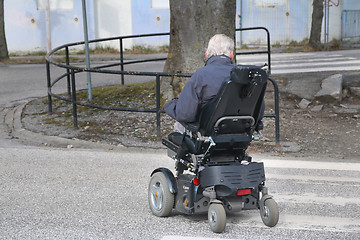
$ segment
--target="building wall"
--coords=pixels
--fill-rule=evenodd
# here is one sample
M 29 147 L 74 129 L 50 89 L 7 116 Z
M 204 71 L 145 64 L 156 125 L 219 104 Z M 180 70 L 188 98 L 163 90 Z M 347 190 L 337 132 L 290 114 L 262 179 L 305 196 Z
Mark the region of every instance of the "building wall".
M 132 24 L 133 34 L 139 34 L 160 33 L 169 32 L 170 26 L 170 14 L 168 0 L 132 0 Z M 155 46 L 168 45 L 169 43 L 169 37 L 160 37 L 138 38 L 133 40 L 134 45 L 151 45 Z
M 360 37 L 360 2 L 357 0 L 348 0 L 343 4 L 342 9 L 342 39 L 344 40 L 359 41 Z
M 4 0 L 5 30 L 9 52 L 28 51 L 41 51 L 46 50 L 46 23 L 45 10 L 37 7 L 41 7 L 41 0 Z M 69 4 L 60 3 L 64 0 L 50 0 L 53 6 L 51 10 L 51 24 L 52 46 L 53 48 L 66 43 L 81 41 L 84 40 L 81 1 L 73 1 L 75 0 L 65 1 Z M 93 2 L 91 1 L 87 1 L 87 9 L 89 38 L 95 38 Z
M 240 9 L 240 3 L 242 3 L 242 27 L 262 26 L 267 28 L 271 35 L 271 44 L 287 44 L 293 41 L 301 42 L 301 41 L 309 38 L 310 34 L 312 18 L 312 13 L 313 9 L 312 4 L 313 0 L 238 0 L 238 9 Z M 341 39 L 341 17 L 342 3 L 346 0 L 332 0 L 330 6 L 329 39 Z M 264 36 L 260 33 L 252 32 L 250 33 L 243 34 L 242 38 L 243 44 L 264 44 Z M 354 5 L 346 5 L 352 8 L 356 6 Z M 323 22 L 323 35 L 324 33 L 324 20 Z M 360 6 L 360 1 L 355 5 Z M 322 40 L 324 37 L 322 34 Z
M 329 41 L 333 40 L 334 39 L 340 40 L 341 38 L 341 17 L 342 5 L 344 1 L 338 0 L 331 0 L 329 6 L 329 20 L 328 18 L 329 24 Z M 325 19 L 323 19 L 322 28 L 322 35 L 321 40 L 324 41 L 325 25 Z M 311 17 L 309 20 L 309 24 L 311 25 Z M 310 30 L 309 32 L 309 37 L 310 35 Z M 312 5 L 309 6 L 312 7 Z
M 108 38 L 112 37 L 132 35 L 133 34 L 132 13 L 132 5 L 131 0 L 94 0 L 95 35 L 96 39 L 103 38 Z M 108 46 L 119 49 L 120 45 L 119 41 L 108 41 L 97 45 Z M 125 48 L 130 48 L 132 44 L 132 40 L 127 40 L 123 42 Z
M 290 40 L 300 40 L 304 34 L 304 30 L 307 26 L 303 22 L 305 18 L 297 19 L 292 19 L 299 14 L 294 13 L 306 13 L 307 9 L 302 2 L 304 1 L 295 1 L 294 4 L 290 4 L 291 0 L 273 0 L 269 1 L 255 0 L 239 0 L 240 4 L 242 4 L 242 27 L 266 27 L 269 31 L 271 35 L 271 39 L 272 43 L 284 43 Z M 263 33 L 258 31 L 256 32 L 253 31 L 249 32 L 245 32 L 242 37 L 243 43 L 250 44 L 262 44 L 266 38 Z
M 334 4 L 338 4 L 340 2 L 342 6 L 342 10 L 360 10 L 360 1 L 358 0 L 333 0 L 332 1 Z
M 168 32 L 170 25 L 170 17 L 168 0 L 86 0 L 87 10 L 89 39 L 92 39 L 137 34 Z M 236 26 L 240 27 L 240 19 L 242 27 L 264 26 L 270 30 L 272 44 L 285 44 L 291 41 L 301 41 L 309 37 L 310 33 L 312 9 L 312 0 L 236 0 L 237 10 Z M 41 8 L 45 0 L 5 0 L 4 4 L 5 10 L 5 29 L 9 52 L 46 50 L 46 23 L 45 10 Z M 80 0 L 50 0 L 51 6 L 51 25 L 52 47 L 56 47 L 62 44 L 83 41 L 84 37 L 83 28 L 82 5 Z M 329 39 L 341 39 L 341 11 L 346 10 L 360 10 L 360 0 L 331 0 L 330 15 L 330 26 Z M 147 45 L 156 46 L 168 44 L 169 38 L 164 37 L 138 38 L 124 41 L 125 48 L 129 48 L 134 45 Z M 237 43 L 241 40 L 243 44 L 263 44 L 266 36 L 263 31 L 245 33 L 241 35 L 237 34 Z M 119 42 L 112 42 L 106 44 L 119 49 Z

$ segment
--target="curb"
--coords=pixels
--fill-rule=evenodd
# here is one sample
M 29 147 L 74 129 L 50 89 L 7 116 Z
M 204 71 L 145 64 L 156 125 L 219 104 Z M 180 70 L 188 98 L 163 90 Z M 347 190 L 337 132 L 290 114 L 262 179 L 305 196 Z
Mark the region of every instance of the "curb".
M 7 132 L 10 138 L 14 138 L 27 143 L 31 145 L 42 146 L 47 146 L 52 147 L 74 149 L 72 148 L 81 149 L 94 149 L 110 151 L 125 152 L 164 152 L 164 149 L 150 149 L 138 147 L 133 147 L 119 146 L 101 143 L 91 142 L 79 139 L 69 139 L 56 136 L 51 136 L 40 133 L 30 131 L 24 128 L 21 121 L 22 117 L 23 109 L 30 101 L 27 101 L 17 106 L 12 109 L 5 111 L 4 116 L 5 129 L 3 131 Z

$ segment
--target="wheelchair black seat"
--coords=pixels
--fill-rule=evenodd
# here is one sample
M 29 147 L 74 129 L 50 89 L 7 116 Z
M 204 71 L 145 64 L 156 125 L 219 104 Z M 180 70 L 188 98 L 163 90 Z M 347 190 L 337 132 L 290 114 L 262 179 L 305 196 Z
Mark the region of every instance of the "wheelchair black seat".
M 252 140 L 253 133 L 260 119 L 260 113 L 268 77 L 266 72 L 259 67 L 238 65 L 233 68 L 228 79 L 225 79 L 217 95 L 201 109 L 197 117 L 198 121 L 191 123 L 182 123 L 190 134 L 172 133 L 168 136 L 168 140 L 183 150 L 175 152 L 182 152 L 187 151 L 193 154 L 200 154 L 205 152 L 209 144 L 205 144 L 201 138 L 211 137 L 215 144 L 211 151 L 246 150 Z
M 199 130 L 202 135 L 209 136 L 216 134 L 225 134 L 230 131 L 233 133 L 241 133 L 244 131 L 244 127 L 241 123 L 256 125 L 258 123 L 263 99 L 265 92 L 268 77 L 266 72 L 261 68 L 254 66 L 246 66 L 238 65 L 232 69 L 230 76 L 223 84 L 215 98 L 213 99 L 201 110 L 198 118 L 200 127 Z M 227 117 L 220 125 L 218 122 L 222 117 Z M 240 118 L 247 121 L 239 121 Z M 254 122 L 246 122 L 250 120 Z M 230 124 L 232 120 L 234 124 Z

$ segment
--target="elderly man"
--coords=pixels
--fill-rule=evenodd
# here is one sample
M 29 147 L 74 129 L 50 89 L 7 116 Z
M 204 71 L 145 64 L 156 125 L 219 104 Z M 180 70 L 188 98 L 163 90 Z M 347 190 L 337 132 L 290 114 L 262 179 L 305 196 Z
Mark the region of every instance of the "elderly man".
M 209 41 L 205 56 L 207 60 L 205 66 L 197 70 L 185 85 L 179 97 L 170 101 L 165 104 L 164 109 L 167 114 L 179 122 L 192 122 L 196 121 L 197 114 L 203 106 L 213 98 L 215 97 L 225 79 L 230 76 L 231 69 L 235 66 L 232 63 L 234 55 L 234 40 L 223 34 L 215 34 Z M 176 129 L 179 126 L 175 126 Z M 180 131 L 184 131 L 179 129 L 178 129 Z

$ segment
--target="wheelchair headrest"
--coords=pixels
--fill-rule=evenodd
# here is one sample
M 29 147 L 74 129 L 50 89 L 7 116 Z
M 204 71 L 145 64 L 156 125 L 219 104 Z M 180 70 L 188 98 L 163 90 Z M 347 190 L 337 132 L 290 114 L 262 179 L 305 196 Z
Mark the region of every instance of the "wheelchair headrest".
M 246 85 L 250 83 L 254 78 L 260 77 L 260 81 L 265 82 L 267 81 L 267 73 L 266 71 L 262 69 L 262 67 L 250 65 L 238 65 L 234 67 L 233 67 L 230 74 L 231 80 L 235 83 L 241 84 L 242 85 Z

